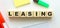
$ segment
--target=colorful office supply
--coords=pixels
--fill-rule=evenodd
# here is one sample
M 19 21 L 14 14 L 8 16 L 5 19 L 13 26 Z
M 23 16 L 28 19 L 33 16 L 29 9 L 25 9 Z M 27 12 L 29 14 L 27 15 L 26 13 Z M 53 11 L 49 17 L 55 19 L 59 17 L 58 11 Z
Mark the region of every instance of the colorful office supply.
M 22 6 L 30 3 L 30 0 L 14 0 L 14 3 L 16 7 Z
M 48 8 L 49 6 L 50 5 L 46 3 L 41 0 L 32 0 L 35 2 L 39 5 L 44 6 L 42 7 Z

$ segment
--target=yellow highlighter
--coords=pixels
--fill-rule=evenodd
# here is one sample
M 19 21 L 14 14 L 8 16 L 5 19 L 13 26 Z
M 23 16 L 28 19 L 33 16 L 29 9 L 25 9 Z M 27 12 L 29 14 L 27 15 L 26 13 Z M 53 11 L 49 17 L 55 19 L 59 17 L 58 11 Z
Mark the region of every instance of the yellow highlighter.
M 14 3 L 16 7 L 22 6 L 30 3 L 30 0 L 14 0 Z

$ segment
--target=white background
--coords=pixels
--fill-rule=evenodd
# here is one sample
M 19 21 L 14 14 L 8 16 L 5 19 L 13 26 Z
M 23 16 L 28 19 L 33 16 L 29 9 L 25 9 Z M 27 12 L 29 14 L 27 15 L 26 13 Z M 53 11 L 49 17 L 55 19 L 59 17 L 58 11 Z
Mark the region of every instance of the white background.
M 59 17 L 60 13 L 60 2 L 59 4 L 60 0 L 42 0 L 44 1 L 48 3 L 49 3 L 50 7 L 48 9 L 37 5 L 38 4 L 33 3 L 33 0 L 31 0 L 31 3 L 27 5 L 17 8 L 14 6 L 14 4 L 13 0 L 0 0 L 0 10 L 2 13 L 4 17 L 6 22 L 8 23 L 9 28 L 26 28 L 30 27 L 31 28 L 31 27 L 36 28 L 60 28 L 60 15 Z M 34 11 L 38 10 L 36 11 L 41 10 L 51 10 L 52 11 L 53 9 L 54 15 L 51 19 L 47 18 L 8 18 L 7 13 L 8 15 L 8 11 L 14 10 L 15 11 L 16 10 L 25 11 L 29 10 L 27 11 L 31 10 L 29 11 L 36 10 Z

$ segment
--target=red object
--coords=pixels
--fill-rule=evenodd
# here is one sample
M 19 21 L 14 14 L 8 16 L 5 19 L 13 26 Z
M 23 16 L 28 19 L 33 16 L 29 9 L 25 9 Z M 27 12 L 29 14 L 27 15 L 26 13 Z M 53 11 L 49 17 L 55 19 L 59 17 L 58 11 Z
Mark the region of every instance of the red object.
M 3 24 L 0 24 L 0 28 L 4 28 Z
M 5 22 L 3 17 L 0 11 L 0 23 L 4 23 Z
M 4 28 L 3 24 L 5 21 L 0 11 L 0 28 Z

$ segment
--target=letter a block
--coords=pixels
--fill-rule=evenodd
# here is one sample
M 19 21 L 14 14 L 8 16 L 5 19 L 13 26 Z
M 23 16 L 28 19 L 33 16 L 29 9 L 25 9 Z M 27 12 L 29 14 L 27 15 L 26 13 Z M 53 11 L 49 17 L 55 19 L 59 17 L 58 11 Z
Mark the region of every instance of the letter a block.
M 26 17 L 26 11 L 21 11 L 20 16 L 21 17 Z

